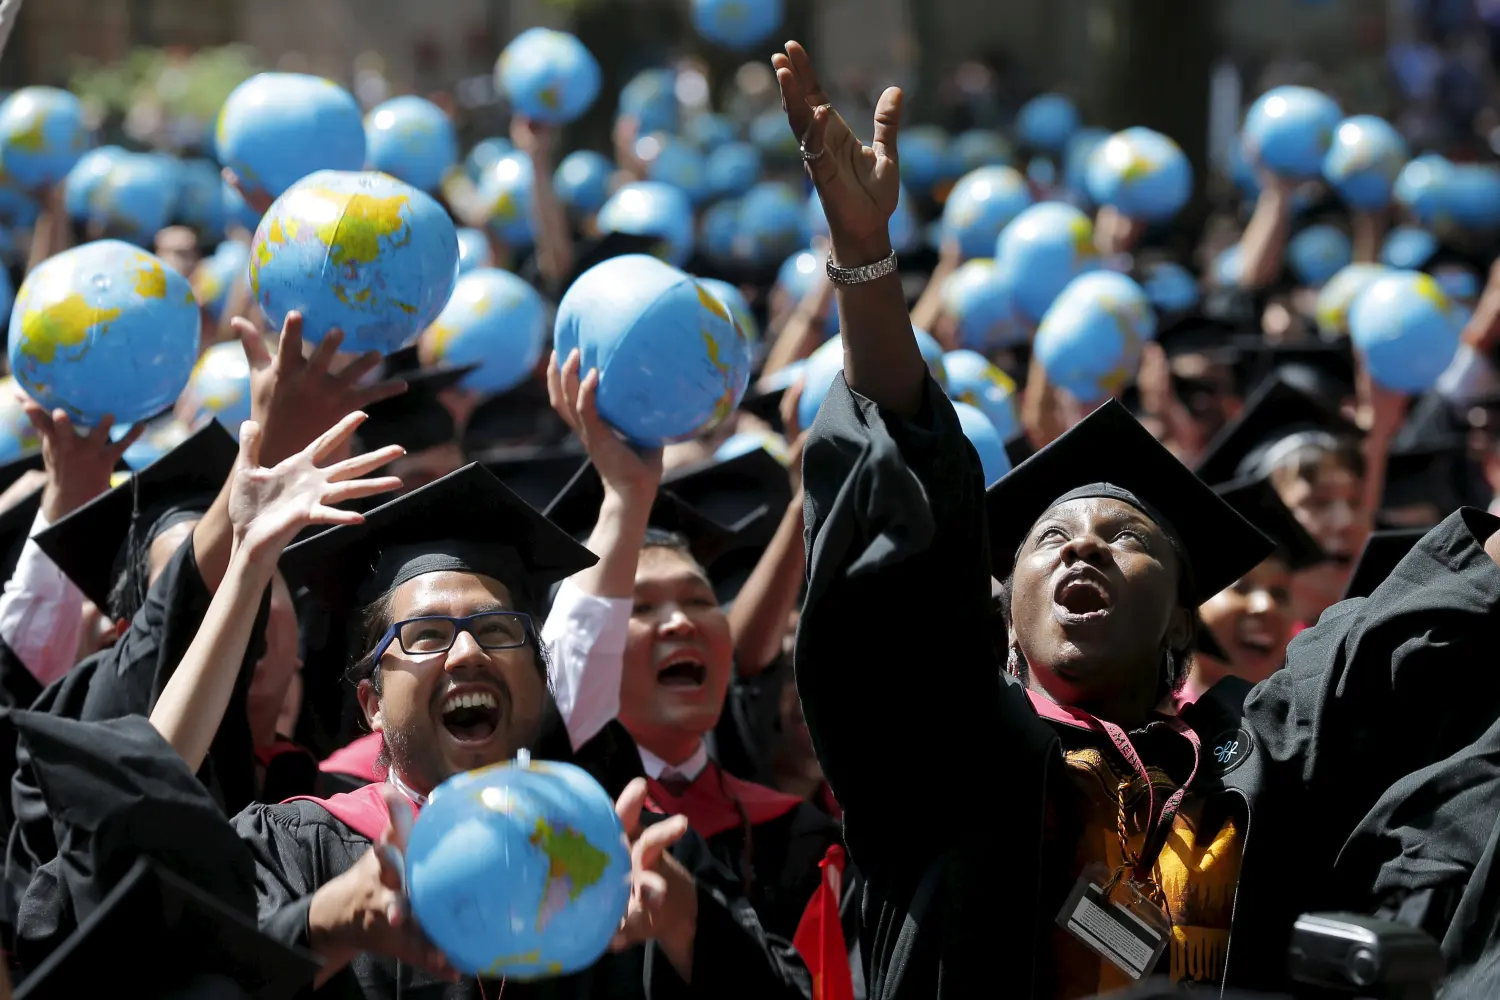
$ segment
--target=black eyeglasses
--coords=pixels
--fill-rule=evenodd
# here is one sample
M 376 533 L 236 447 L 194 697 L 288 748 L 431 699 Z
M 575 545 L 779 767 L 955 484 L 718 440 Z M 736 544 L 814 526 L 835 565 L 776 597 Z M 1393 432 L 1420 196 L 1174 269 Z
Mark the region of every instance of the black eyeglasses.
M 372 662 L 378 663 L 393 642 L 398 643 L 403 652 L 411 656 L 427 655 L 445 652 L 451 648 L 460 632 L 468 632 L 483 649 L 492 650 L 526 646 L 534 633 L 530 615 L 518 612 L 503 611 L 482 613 L 462 618 L 427 616 L 395 622 L 387 629 L 372 655 Z

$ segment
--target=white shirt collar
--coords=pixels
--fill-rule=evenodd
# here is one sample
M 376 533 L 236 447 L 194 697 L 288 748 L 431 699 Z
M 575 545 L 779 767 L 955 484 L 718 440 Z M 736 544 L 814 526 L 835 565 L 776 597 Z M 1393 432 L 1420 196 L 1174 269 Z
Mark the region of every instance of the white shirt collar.
M 707 766 L 709 758 L 706 746 L 701 740 L 697 748 L 691 756 L 680 765 L 671 765 L 642 747 L 637 747 L 646 776 L 654 780 L 660 780 L 664 773 L 672 772 L 694 782 Z

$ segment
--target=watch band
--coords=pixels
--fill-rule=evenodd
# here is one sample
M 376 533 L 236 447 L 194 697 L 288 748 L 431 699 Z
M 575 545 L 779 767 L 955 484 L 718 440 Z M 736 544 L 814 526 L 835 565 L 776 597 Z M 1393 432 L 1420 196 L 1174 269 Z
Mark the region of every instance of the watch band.
M 831 281 L 837 284 L 852 285 L 869 282 L 889 275 L 897 271 L 897 256 L 894 248 L 885 258 L 875 263 L 851 268 L 843 268 L 834 264 L 831 252 L 826 260 L 826 271 Z

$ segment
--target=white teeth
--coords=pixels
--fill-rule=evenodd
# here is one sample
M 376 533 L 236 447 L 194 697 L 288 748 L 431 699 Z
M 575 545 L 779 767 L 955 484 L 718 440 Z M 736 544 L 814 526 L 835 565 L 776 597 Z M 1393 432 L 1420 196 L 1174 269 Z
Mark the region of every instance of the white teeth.
M 483 708 L 494 709 L 499 707 L 494 695 L 488 692 L 472 692 L 467 694 L 453 695 L 446 699 L 441 709 L 444 713 L 463 708 Z

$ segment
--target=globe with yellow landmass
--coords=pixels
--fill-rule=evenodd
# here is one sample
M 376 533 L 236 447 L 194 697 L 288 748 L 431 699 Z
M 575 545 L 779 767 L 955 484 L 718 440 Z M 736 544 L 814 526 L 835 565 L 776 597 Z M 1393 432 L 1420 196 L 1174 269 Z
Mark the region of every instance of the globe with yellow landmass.
M 1143 342 L 1155 336 L 1156 318 L 1144 289 L 1131 278 L 1113 271 L 1097 271 L 1078 277 L 1065 288 L 1043 317 L 1033 343 L 1034 354 L 1052 383 L 1085 404 L 1099 402 L 1120 391 L 1139 366 Z
M 82 106 L 76 95 L 53 87 L 32 86 L 21 88 L 0 103 L 0 159 L 6 174 L 23 188 L 32 191 L 61 182 L 92 143 L 84 119 Z
M 528 282 L 508 272 L 492 268 L 480 268 L 461 277 L 439 319 L 423 334 L 423 342 L 433 363 L 458 366 L 476 364 L 480 367 L 464 377 L 461 386 L 486 395 L 505 392 L 533 375 L 547 344 L 549 330 L 546 306 L 538 292 Z
M 200 312 L 187 279 L 150 253 L 122 241 L 104 240 L 88 243 L 50 258 L 30 272 L 18 293 L 9 327 L 9 360 L 13 374 L 25 390 L 47 409 L 62 408 L 80 425 L 93 425 L 109 414 L 117 424 L 133 423 L 155 414 L 172 404 L 189 380 L 199 349 Z
M 572 973 L 590 967 L 601 956 L 626 909 L 631 864 L 622 828 L 609 795 L 585 771 L 564 763 L 529 762 L 489 767 L 456 775 L 435 789 L 413 827 L 406 854 L 406 876 L 412 912 L 425 934 L 446 956 L 455 969 L 470 975 L 527 980 Z
M 1348 312 L 1348 332 L 1372 379 L 1385 388 L 1408 394 L 1420 394 L 1433 386 L 1456 356 L 1467 313 L 1451 300 L 1434 277 L 1427 273 L 1392 269 L 1374 279 L 1354 301 Z
M 211 414 L 237 437 L 239 425 L 251 416 L 250 367 L 242 345 L 236 340 L 213 345 L 203 353 L 193 371 L 188 390 L 200 413 Z
M 343 330 L 343 351 L 389 353 L 409 343 L 438 317 L 455 287 L 458 265 L 458 239 L 451 218 L 432 197 L 384 173 L 321 171 L 299 180 L 270 206 L 257 228 L 250 251 L 249 274 L 253 295 L 273 327 L 280 327 L 289 311 L 302 312 L 305 339 L 316 344 L 333 329 Z

